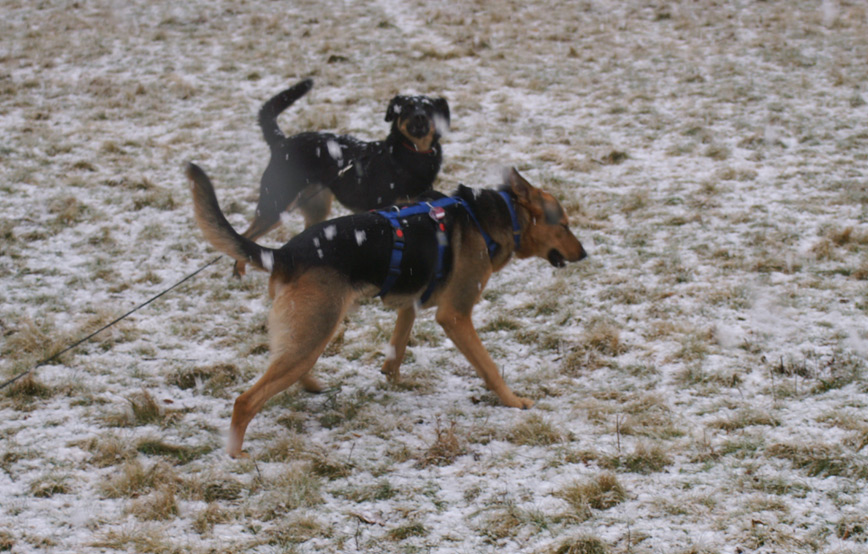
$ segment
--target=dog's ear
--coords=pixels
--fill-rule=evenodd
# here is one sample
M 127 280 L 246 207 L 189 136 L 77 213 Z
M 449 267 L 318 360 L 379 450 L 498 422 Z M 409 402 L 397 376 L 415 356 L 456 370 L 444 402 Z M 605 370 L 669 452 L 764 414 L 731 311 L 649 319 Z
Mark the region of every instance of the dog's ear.
M 447 130 L 451 124 L 450 112 L 448 103 L 446 99 L 441 97 L 434 100 L 434 106 L 437 113 L 439 115 L 445 120 L 446 128 Z
M 505 182 L 516 196 L 520 203 L 527 205 L 532 204 L 532 196 L 535 190 L 535 187 L 522 177 L 516 169 L 513 167 L 505 171 Z
M 405 98 L 402 96 L 395 96 L 390 102 L 386 112 L 385 119 L 386 122 L 390 122 L 396 119 L 396 118 L 401 112 L 405 104 Z

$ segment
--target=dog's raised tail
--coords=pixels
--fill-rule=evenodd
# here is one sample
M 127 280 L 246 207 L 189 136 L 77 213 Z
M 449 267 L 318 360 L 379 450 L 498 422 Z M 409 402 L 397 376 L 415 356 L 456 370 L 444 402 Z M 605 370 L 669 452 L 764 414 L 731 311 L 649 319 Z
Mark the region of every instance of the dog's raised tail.
M 257 244 L 253 241 L 237 233 L 225 217 L 219 205 L 212 183 L 204 171 L 194 163 L 188 163 L 186 169 L 186 175 L 190 182 L 194 203 L 194 212 L 196 221 L 208 241 L 214 248 L 236 260 L 245 262 L 260 270 L 271 272 L 274 264 L 274 250 Z
M 264 103 L 258 115 L 260 125 L 265 141 L 271 146 L 285 137 L 277 122 L 278 115 L 307 93 L 312 88 L 313 83 L 312 79 L 306 79 L 279 93 Z

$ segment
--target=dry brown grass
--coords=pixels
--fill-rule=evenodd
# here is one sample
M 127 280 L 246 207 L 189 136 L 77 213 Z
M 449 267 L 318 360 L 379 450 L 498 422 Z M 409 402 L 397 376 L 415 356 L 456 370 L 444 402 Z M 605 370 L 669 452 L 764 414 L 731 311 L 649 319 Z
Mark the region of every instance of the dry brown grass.
M 560 432 L 548 421 L 540 415 L 536 413 L 531 413 L 514 426 L 507 432 L 506 436 L 509 441 L 518 445 L 539 446 L 545 446 L 559 443 L 565 439 L 565 436 Z
M 316 88 L 279 118 L 284 131 L 327 130 L 377 140 L 387 134 L 386 104 L 397 93 L 445 95 L 454 119 L 437 188 L 495 185 L 499 166 L 512 165 L 560 199 L 591 257 L 561 270 L 538 260 L 515 261 L 491 280 L 473 314 L 484 343 L 514 390 L 537 401 L 531 412 L 504 409 L 426 312 L 418 316 L 403 386 L 389 386 L 376 371 L 394 319 L 378 300 L 366 301 L 348 319 L 316 370 L 333 389 L 319 396 L 292 389 L 268 404 L 247 433 L 252 460 L 230 461 L 222 448 L 234 398 L 268 363 L 264 275 L 233 281 L 226 261 L 0 396 L 0 472 L 25 490 L 3 506 L 12 531 L 0 532 L 0 550 L 99 550 L 169 553 L 378 550 L 391 554 L 436 549 L 577 553 L 658 552 L 705 554 L 736 548 L 782 552 L 859 551 L 867 534 L 852 504 L 864 472 L 865 423 L 864 334 L 868 189 L 860 168 L 868 159 L 864 124 L 868 11 L 860 2 L 616 3 L 550 1 L 462 3 L 304 1 L 275 7 L 259 0 L 230 4 L 68 2 L 4 3 L 4 53 L 0 54 L 0 116 L 7 139 L 0 147 L 0 372 L 10 377 L 196 268 L 210 252 L 192 222 L 181 166 L 188 160 L 200 161 L 212 176 L 229 219 L 241 230 L 255 210 L 256 186 L 269 154 L 255 122 L 261 101 L 302 77 L 314 76 Z M 540 481 L 571 484 L 590 520 L 553 513 Z M 276 246 L 301 231 L 301 217 L 291 213 L 287 224 L 262 240 Z M 33 532 L 31 519 L 51 511 L 51 522 Z M 820 496 L 826 518 L 806 517 Z M 604 507 L 623 483 L 619 504 Z M 82 524 L 82 506 L 96 514 Z
M 453 420 L 449 422 L 449 427 L 443 428 L 438 418 L 435 428 L 435 438 L 431 445 L 420 455 L 419 464 L 422 467 L 433 465 L 438 466 L 449 465 L 453 463 L 456 458 L 466 453 L 467 449 L 465 445 L 465 441 L 456 434 L 457 422 Z
M 615 474 L 610 472 L 605 472 L 583 481 L 576 481 L 557 491 L 556 495 L 569 503 L 573 511 L 568 515 L 581 521 L 592 518 L 592 510 L 606 510 L 626 500 L 626 493 Z

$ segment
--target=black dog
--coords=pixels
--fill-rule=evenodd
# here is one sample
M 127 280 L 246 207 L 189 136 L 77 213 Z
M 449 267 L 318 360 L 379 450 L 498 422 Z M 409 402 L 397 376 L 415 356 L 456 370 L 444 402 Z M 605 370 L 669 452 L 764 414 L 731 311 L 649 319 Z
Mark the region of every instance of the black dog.
M 295 204 L 303 213 L 306 227 L 324 220 L 328 215 L 333 197 L 354 212 L 380 208 L 411 199 L 430 189 L 442 163 L 441 133 L 449 129 L 450 117 L 448 102 L 443 98 L 434 99 L 424 96 L 394 96 L 389 105 L 384 119 L 393 124 L 389 136 L 383 141 L 365 142 L 347 135 L 315 132 L 305 132 L 287 137 L 276 124 L 278 115 L 309 91 L 313 85 L 312 80 L 306 79 L 268 100 L 259 111 L 259 122 L 265 139 L 271 150 L 271 158 L 260 182 L 260 194 L 255 218 L 242 236 L 254 240 L 273 229 L 280 222 L 280 214 Z M 244 274 L 244 263 L 236 263 L 236 275 Z

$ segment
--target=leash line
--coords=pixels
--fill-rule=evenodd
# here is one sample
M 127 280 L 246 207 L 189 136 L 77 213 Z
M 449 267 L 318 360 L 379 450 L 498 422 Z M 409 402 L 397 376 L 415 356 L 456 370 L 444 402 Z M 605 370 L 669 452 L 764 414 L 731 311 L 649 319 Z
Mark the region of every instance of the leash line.
M 213 259 L 195 271 L 153 297 L 135 307 L 119 317 L 95 331 L 58 352 L 40 361 L 33 366 L 1 384 L 0 385 L 0 391 L 11 385 L 32 372 L 36 369 L 51 362 L 109 328 L 160 298 L 180 286 L 220 260 L 223 256 L 218 256 Z
M 0 391 L 28 375 L 38 368 L 51 362 L 126 318 L 180 286 L 220 260 L 223 256 L 218 256 L 168 288 L 92 333 L 70 345 L 58 352 L 38 362 L 31 367 L 8 380 L 0 384 Z M 303 202 L 311 199 L 321 193 L 333 182 L 339 178 L 355 164 L 351 161 L 348 166 L 326 185 L 320 185 L 300 199 Z M 295 199 L 296 204 L 285 211 L 292 212 L 297 208 L 299 199 Z

